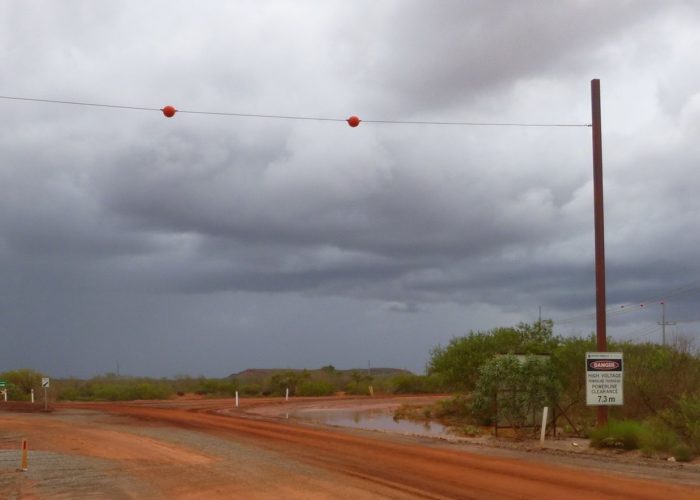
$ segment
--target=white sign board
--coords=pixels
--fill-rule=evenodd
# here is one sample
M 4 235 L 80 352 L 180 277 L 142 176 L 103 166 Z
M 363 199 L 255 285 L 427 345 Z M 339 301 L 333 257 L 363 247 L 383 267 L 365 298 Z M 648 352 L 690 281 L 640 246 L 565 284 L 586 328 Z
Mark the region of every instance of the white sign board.
M 619 352 L 595 352 L 591 353 L 586 353 L 586 373 L 587 389 L 586 404 L 590 406 L 600 406 L 623 405 L 623 353 Z
M 50 380 L 48 377 L 44 377 L 43 379 L 42 377 L 42 382 L 41 384 L 43 388 L 49 388 L 50 386 Z

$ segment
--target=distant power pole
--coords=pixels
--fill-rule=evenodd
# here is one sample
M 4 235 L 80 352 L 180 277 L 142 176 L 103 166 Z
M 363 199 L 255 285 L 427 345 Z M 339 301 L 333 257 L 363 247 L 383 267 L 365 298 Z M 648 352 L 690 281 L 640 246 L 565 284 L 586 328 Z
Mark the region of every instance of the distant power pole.
M 666 344 L 666 325 L 673 326 L 678 323 L 674 321 L 666 321 L 666 305 L 663 301 L 661 302 L 662 308 L 662 321 L 657 324 L 662 325 L 662 345 L 665 346 Z

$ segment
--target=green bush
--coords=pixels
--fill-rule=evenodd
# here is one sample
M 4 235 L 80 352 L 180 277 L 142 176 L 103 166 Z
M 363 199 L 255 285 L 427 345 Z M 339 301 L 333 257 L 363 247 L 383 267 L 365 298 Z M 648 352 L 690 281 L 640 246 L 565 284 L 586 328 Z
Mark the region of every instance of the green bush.
M 469 437 L 477 437 L 481 435 L 482 431 L 480 428 L 473 425 L 468 424 L 461 427 L 456 428 L 456 431 L 461 435 Z
M 262 392 L 262 386 L 259 384 L 246 384 L 241 387 L 240 391 L 242 395 L 249 396 L 259 396 Z
M 627 342 L 609 346 L 610 351 L 624 351 L 625 404 L 615 410 L 620 417 L 640 420 L 655 416 L 668 409 L 674 412 L 683 410 L 679 408 L 679 400 L 689 395 L 696 394 L 700 385 L 700 358 L 695 354 L 656 344 Z
M 334 395 L 335 389 L 334 385 L 323 380 L 318 380 L 314 381 L 308 380 L 300 383 L 297 388 L 297 396 L 309 396 L 313 397 Z
M 167 384 L 147 381 L 143 379 L 138 380 L 109 380 L 91 381 L 81 386 L 75 387 L 67 387 L 62 390 L 59 395 L 59 399 L 69 400 L 84 400 L 119 401 L 165 399 L 169 398 L 174 392 Z
M 649 419 L 644 425 L 648 432 L 643 433 L 639 448 L 649 456 L 656 452 L 663 452 L 667 453 L 672 451 L 680 442 L 679 436 L 662 421 L 659 419 Z
M 660 413 L 660 419 L 671 429 L 677 433 L 681 438 L 691 449 L 695 454 L 700 453 L 700 394 L 689 396 L 685 396 L 681 397 L 677 400 L 675 408 L 669 408 Z
M 195 390 L 196 393 L 202 395 L 224 397 L 230 397 L 235 395 L 236 390 L 238 390 L 238 384 L 235 380 L 227 379 L 201 379 L 198 384 Z
M 344 389 L 346 393 L 353 395 L 369 395 L 369 386 L 372 384 L 368 382 L 357 382 L 353 381 L 345 385 Z
M 549 379 L 556 382 L 558 388 L 556 396 L 551 402 L 556 403 L 559 415 L 564 414 L 577 430 L 587 428 L 595 419 L 595 408 L 586 405 L 586 388 L 585 353 L 597 350 L 594 336 L 567 338 L 553 336 L 551 321 L 541 321 L 531 325 L 521 324 L 514 327 L 498 328 L 483 332 L 471 332 L 465 336 L 453 338 L 447 346 L 438 346 L 431 350 L 427 373 L 441 376 L 445 384 L 443 390 L 454 390 L 478 392 L 484 388 L 483 370 L 498 354 L 515 353 L 549 353 L 552 366 Z M 682 441 L 687 443 L 696 454 L 700 454 L 700 354 L 682 343 L 671 346 L 663 346 L 653 343 L 618 342 L 610 341 L 607 348 L 612 352 L 623 351 L 625 364 L 624 379 L 625 405 L 609 408 L 611 418 L 622 420 L 628 419 L 640 421 L 661 416 Z M 506 403 L 503 413 L 499 407 L 499 419 L 507 416 L 517 422 L 521 418 L 512 411 L 521 407 L 520 396 L 508 398 L 507 391 L 499 390 L 499 403 L 501 393 Z M 473 398 L 480 412 L 478 420 L 486 421 L 492 418 L 488 400 Z M 397 392 L 405 392 L 419 381 L 410 379 L 397 384 Z M 653 443 L 654 450 L 660 448 L 661 444 Z
M 21 369 L 4 372 L 0 374 L 0 380 L 4 380 L 7 384 L 6 388 L 8 392 L 8 400 L 13 401 L 26 401 L 30 400 L 31 390 L 35 389 L 37 393 L 41 385 L 41 379 L 44 375 L 32 369 L 23 368 Z
M 506 423 L 518 431 L 527 425 L 530 419 L 545 406 L 551 406 L 557 399 L 560 387 L 554 373 L 554 368 L 550 360 L 529 356 L 523 361 L 511 355 L 494 357 L 480 368 L 480 377 L 472 394 L 471 414 L 478 422 L 493 422 L 497 419 Z
M 552 335 L 553 322 L 549 320 L 535 322 L 533 325 L 521 323 L 514 327 L 496 328 L 486 332 L 471 332 L 466 336 L 454 337 L 446 347 L 438 346 L 431 350 L 428 370 L 428 374 L 440 374 L 445 382 L 451 388 L 462 390 L 472 390 L 480 379 L 480 368 L 497 354 L 515 353 L 538 354 L 545 352 L 550 352 L 559 344 L 559 339 Z
M 593 430 L 591 434 L 591 446 L 598 448 L 615 448 L 627 450 L 631 450 L 638 449 L 643 442 L 649 442 L 648 429 L 638 422 L 626 420 L 628 421 L 611 421 L 606 425 Z
M 468 398 L 464 395 L 458 395 L 451 398 L 438 401 L 433 407 L 432 414 L 435 418 L 451 420 L 466 419 L 470 414 L 470 403 Z
M 442 392 L 444 383 L 441 376 L 434 374 L 425 376 L 409 374 L 402 374 L 396 376 L 391 379 L 390 384 L 392 387 L 392 392 L 396 394 L 434 394 Z
M 61 390 L 58 394 L 57 399 L 64 401 L 76 401 L 81 399 L 79 390 L 74 387 L 69 387 Z
M 426 407 L 419 405 L 403 404 L 394 411 L 393 419 L 396 421 L 404 420 L 417 421 L 424 421 L 432 418 L 432 412 L 430 407 Z
M 678 444 L 680 445 L 675 446 L 673 450 L 673 455 L 677 462 L 690 462 L 693 458 L 693 452 L 691 448 L 687 445 L 683 444 Z

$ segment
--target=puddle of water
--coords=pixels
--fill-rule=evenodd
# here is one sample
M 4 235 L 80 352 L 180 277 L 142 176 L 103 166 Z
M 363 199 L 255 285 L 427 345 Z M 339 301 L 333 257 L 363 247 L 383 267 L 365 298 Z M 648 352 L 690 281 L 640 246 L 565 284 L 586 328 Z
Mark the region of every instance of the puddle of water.
M 355 411 L 342 409 L 344 410 L 299 410 L 288 413 L 291 417 L 310 422 L 337 426 L 371 430 L 377 430 L 397 433 L 436 436 L 445 436 L 449 434 L 446 427 L 438 423 L 422 423 L 405 420 L 395 421 L 391 412 L 373 410 Z

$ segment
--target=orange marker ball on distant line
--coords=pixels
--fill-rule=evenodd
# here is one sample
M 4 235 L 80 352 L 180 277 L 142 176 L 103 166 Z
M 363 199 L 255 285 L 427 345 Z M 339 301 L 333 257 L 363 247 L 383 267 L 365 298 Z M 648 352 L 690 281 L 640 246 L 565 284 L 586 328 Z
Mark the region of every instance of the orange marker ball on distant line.
M 354 116 L 350 116 L 347 120 L 348 125 L 353 128 L 358 126 L 359 125 L 361 121 L 359 117 L 352 115 Z
M 166 117 L 170 118 L 174 116 L 177 110 L 172 106 L 168 105 L 161 110 Z

